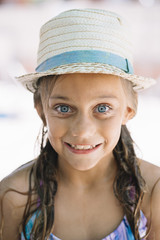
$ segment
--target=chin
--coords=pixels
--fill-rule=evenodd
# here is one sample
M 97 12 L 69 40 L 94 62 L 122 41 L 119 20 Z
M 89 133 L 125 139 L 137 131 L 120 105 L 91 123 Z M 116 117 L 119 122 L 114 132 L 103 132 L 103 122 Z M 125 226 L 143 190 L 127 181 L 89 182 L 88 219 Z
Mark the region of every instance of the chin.
M 75 170 L 82 171 L 87 171 L 92 169 L 97 165 L 97 161 L 96 163 L 88 164 L 84 163 L 86 164 L 79 163 L 81 164 L 73 164 L 69 163 L 71 167 L 75 169 Z

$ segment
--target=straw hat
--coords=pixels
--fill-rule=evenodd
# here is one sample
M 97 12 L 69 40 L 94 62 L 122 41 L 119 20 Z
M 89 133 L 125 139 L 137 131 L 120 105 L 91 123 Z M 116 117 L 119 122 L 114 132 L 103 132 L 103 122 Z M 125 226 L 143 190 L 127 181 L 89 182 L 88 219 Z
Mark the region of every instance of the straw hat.
M 17 77 L 18 81 L 23 84 L 26 88 L 32 92 L 35 92 L 37 80 L 42 76 L 53 75 L 58 75 L 70 73 L 99 73 L 117 75 L 132 82 L 135 91 L 141 90 L 149 87 L 155 83 L 154 79 L 133 75 L 132 58 L 132 43 L 131 45 L 129 30 L 127 25 L 122 17 L 112 12 L 96 9 L 71 9 L 73 10 L 66 11 L 53 18 L 42 26 L 40 32 L 40 42 L 38 52 L 38 56 L 36 72 Z

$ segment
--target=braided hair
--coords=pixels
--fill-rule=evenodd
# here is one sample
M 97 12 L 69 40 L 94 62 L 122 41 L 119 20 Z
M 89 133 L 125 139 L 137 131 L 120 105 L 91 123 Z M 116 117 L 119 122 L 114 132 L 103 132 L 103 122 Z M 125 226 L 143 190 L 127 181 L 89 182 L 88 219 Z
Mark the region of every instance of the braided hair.
M 140 169 L 138 165 L 137 159 L 133 145 L 133 141 L 128 130 L 126 126 L 124 125 L 121 129 L 121 134 L 118 142 L 114 150 L 113 151 L 114 156 L 118 166 L 118 171 L 114 181 L 114 191 L 115 195 L 121 204 L 124 210 L 124 212 L 130 225 L 132 231 L 135 237 L 135 239 L 140 239 L 139 233 L 138 231 L 140 215 L 140 204 L 142 201 L 145 190 L 145 182 L 142 176 L 141 175 Z

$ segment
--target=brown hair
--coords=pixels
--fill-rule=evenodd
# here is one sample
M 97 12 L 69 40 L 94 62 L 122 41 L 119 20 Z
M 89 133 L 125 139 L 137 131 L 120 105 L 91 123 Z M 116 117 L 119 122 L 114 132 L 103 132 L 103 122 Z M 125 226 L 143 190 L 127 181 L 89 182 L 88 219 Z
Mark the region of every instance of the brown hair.
M 140 169 L 138 165 L 137 158 L 134 149 L 133 145 L 133 141 L 128 130 L 126 126 L 122 126 L 120 138 L 114 150 L 113 151 L 114 156 L 117 162 L 118 167 L 118 171 L 114 181 L 114 191 L 115 195 L 121 204 L 123 208 L 128 221 L 130 225 L 132 231 L 134 235 L 135 239 L 140 239 L 138 228 L 139 228 L 140 210 L 140 205 L 142 201 L 145 190 L 145 182 L 141 175 Z

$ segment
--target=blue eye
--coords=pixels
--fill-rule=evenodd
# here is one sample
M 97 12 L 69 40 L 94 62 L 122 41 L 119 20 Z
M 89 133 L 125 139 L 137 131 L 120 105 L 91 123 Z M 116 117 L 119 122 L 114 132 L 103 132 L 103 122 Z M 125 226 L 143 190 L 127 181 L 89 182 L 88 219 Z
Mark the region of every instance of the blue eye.
M 110 111 L 110 107 L 108 105 L 104 104 L 101 104 L 97 106 L 97 112 L 102 113 L 106 113 L 109 109 Z
M 61 105 L 56 105 L 54 108 L 55 111 L 59 114 L 65 114 L 72 113 L 72 108 L 70 106 L 63 104 L 65 105 L 61 104 L 63 105 L 59 104 Z
M 58 107 L 60 112 L 65 113 L 69 112 L 69 106 L 63 105 L 62 105 Z

